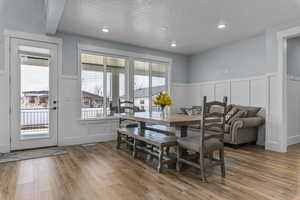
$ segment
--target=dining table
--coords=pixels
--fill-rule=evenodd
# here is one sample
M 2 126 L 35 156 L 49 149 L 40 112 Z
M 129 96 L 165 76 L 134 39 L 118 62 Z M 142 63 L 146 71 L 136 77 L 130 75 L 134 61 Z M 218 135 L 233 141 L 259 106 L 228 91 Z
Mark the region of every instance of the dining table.
M 142 129 L 146 128 L 148 124 L 153 125 L 163 125 L 169 127 L 174 128 L 175 132 L 176 137 L 186 137 L 187 135 L 187 131 L 189 126 L 194 125 L 200 125 L 201 121 L 201 116 L 197 115 L 198 116 L 192 116 L 188 115 L 169 112 L 164 115 L 163 115 L 159 112 L 136 112 L 134 113 L 128 113 L 120 114 L 120 119 L 126 120 L 130 120 L 138 122 L 140 124 L 140 128 Z

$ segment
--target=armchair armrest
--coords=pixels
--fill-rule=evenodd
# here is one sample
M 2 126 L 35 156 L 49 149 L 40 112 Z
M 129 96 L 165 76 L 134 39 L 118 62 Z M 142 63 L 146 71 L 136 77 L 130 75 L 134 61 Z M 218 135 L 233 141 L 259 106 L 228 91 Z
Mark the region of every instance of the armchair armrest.
M 238 128 L 251 128 L 258 127 L 263 124 L 264 124 L 265 121 L 263 117 L 257 116 L 255 117 L 239 118 L 235 120 L 232 124 L 232 126 L 236 126 Z

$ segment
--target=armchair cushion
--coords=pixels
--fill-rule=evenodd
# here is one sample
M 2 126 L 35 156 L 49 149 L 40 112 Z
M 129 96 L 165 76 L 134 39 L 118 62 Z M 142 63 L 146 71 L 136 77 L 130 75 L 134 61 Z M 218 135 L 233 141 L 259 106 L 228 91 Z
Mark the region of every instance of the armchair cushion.
M 228 111 L 225 117 L 226 122 L 227 124 L 229 120 L 238 112 L 238 108 L 234 107 L 232 107 L 229 112 Z
M 245 110 L 241 110 L 239 111 L 230 118 L 227 123 L 229 124 L 233 124 L 231 123 L 233 122 L 239 118 L 246 117 L 247 115 L 247 111 Z
M 261 108 L 260 107 L 244 106 L 236 105 L 232 105 L 230 106 L 235 107 L 239 110 L 243 110 L 247 111 L 247 117 L 255 117 L 257 113 L 258 113 Z
M 245 128 L 253 128 L 258 127 L 264 123 L 264 118 L 259 116 L 255 116 L 257 117 L 249 117 L 243 118 L 239 118 L 234 121 L 234 123 L 238 123 L 241 125 L 238 127 Z

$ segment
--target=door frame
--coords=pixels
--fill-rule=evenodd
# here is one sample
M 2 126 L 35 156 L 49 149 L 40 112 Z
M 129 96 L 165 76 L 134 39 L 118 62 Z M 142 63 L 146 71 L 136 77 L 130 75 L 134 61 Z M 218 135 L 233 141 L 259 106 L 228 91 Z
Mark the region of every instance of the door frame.
M 283 133 L 279 136 L 279 149 L 277 149 L 281 152 L 287 152 L 288 144 L 288 137 L 287 116 L 287 40 L 292 38 L 299 37 L 300 35 L 300 26 L 295 27 L 291 28 L 281 31 L 277 32 L 277 55 L 279 82 L 280 96 L 279 115 L 280 121 L 283 123 L 279 124 L 280 129 L 279 133 Z
M 4 46 L 5 54 L 5 62 L 4 71 L 6 71 L 7 72 L 8 80 L 10 82 L 10 66 L 11 46 L 10 42 L 12 38 L 35 41 L 37 42 L 41 42 L 53 44 L 57 45 L 57 73 L 58 71 L 57 78 L 58 81 L 57 86 L 57 101 L 58 99 L 57 107 L 60 107 L 61 103 L 61 91 L 60 87 L 62 82 L 61 76 L 62 78 L 62 50 L 63 40 L 60 38 L 52 37 L 44 35 L 22 32 L 11 30 L 4 30 L 4 37 L 5 41 L 4 42 L 5 48 Z M 62 120 L 62 113 L 61 109 L 58 109 L 57 120 L 57 134 L 58 146 L 62 146 L 63 140 L 62 129 L 60 121 L 61 118 Z M 12 134 L 11 125 L 11 105 L 9 105 L 9 111 L 8 109 L 9 119 L 9 142 L 8 140 L 9 146 L 9 151 L 11 151 L 11 138 Z M 11 92 L 10 83 L 9 84 L 8 82 L 9 90 L 8 88 L 9 94 L 9 102 L 11 102 Z

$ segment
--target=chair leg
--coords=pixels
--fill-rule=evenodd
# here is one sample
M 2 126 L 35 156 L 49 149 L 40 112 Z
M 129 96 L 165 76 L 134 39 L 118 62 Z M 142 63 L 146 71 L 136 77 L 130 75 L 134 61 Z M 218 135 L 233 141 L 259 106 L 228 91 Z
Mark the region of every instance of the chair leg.
M 224 149 L 220 149 L 219 152 L 221 164 L 221 171 L 222 177 L 226 178 L 225 177 L 225 168 L 224 153 Z
M 127 140 L 126 145 L 127 149 L 131 148 L 130 147 L 128 143 L 127 143 L 129 140 L 129 138 L 126 134 L 126 142 Z
M 205 174 L 204 158 L 204 156 L 203 152 L 200 152 L 199 160 L 200 164 L 201 176 L 203 182 L 207 182 L 207 180 Z
M 158 165 L 157 169 L 158 173 L 161 173 L 162 165 L 163 157 L 164 149 L 165 148 L 161 147 L 160 146 L 159 151 Z
M 121 133 L 117 132 L 117 149 L 120 149 L 121 141 Z
M 136 158 L 136 140 L 134 137 L 133 142 L 133 150 L 132 154 L 133 158 Z
M 176 149 L 177 151 L 176 155 L 177 153 L 177 158 L 176 167 L 177 171 L 180 172 L 181 171 L 182 163 L 181 164 L 180 160 L 182 156 L 182 150 L 180 146 L 178 145 Z
M 166 154 L 169 155 L 170 149 L 170 147 L 166 147 Z

